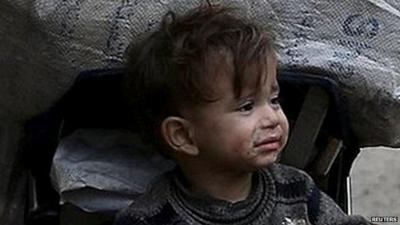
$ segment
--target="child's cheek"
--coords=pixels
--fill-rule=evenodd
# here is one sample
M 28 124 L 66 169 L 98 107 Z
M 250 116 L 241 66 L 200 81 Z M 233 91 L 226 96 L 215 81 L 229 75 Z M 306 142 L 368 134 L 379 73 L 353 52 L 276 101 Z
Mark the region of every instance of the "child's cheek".
M 254 149 L 252 146 L 252 139 L 247 137 L 245 137 L 242 135 L 240 136 L 238 136 L 232 140 L 232 146 L 234 149 L 235 153 L 239 156 L 239 155 L 249 157 L 253 156 L 255 154 Z
M 286 116 L 282 110 L 281 111 L 281 117 L 280 126 L 281 126 L 284 139 L 283 140 L 283 144 L 282 149 L 286 144 L 288 139 L 289 133 L 289 123 Z

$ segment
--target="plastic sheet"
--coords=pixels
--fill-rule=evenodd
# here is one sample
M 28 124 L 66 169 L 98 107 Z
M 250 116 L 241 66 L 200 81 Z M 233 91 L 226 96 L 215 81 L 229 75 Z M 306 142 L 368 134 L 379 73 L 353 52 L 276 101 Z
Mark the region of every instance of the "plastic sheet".
M 127 131 L 119 130 L 92 130 L 78 130 L 62 140 L 54 156 L 51 176 L 54 186 L 60 194 L 61 199 L 61 203 L 68 202 L 73 204 L 88 212 L 107 211 L 117 210 L 125 207 L 129 205 L 134 197 L 146 191 L 149 186 L 160 174 L 173 168 L 175 163 L 164 158 L 150 148 L 142 144 L 137 136 Z

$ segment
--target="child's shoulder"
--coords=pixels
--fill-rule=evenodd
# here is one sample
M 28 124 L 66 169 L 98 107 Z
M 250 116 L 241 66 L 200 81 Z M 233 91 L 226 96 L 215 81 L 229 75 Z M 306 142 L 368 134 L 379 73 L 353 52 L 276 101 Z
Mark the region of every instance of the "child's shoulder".
M 272 178 L 273 179 L 277 197 L 283 201 L 301 200 L 299 199 L 305 200 L 309 198 L 311 194 L 316 188 L 315 184 L 311 177 L 305 172 L 301 170 L 294 167 L 277 163 L 272 165 L 268 168 L 266 170 L 267 173 L 271 174 Z

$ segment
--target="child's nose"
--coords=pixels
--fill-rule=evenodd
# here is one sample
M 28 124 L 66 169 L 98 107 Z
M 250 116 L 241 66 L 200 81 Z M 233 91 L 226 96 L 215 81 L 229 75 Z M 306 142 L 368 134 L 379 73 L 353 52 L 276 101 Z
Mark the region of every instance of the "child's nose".
M 274 128 L 279 125 L 279 119 L 278 110 L 269 104 L 265 104 L 262 111 L 261 122 L 262 128 L 266 128 L 271 129 L 269 128 Z

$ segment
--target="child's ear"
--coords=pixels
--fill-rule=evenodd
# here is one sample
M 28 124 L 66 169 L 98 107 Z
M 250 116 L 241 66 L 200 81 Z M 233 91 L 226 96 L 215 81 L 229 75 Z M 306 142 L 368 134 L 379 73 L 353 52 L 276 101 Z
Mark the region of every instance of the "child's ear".
M 179 117 L 171 117 L 173 116 L 165 118 L 161 125 L 162 134 L 165 140 L 169 146 L 177 152 L 183 153 L 194 156 L 199 154 L 198 149 L 194 142 L 193 135 L 193 128 L 190 122 L 183 118 Z

